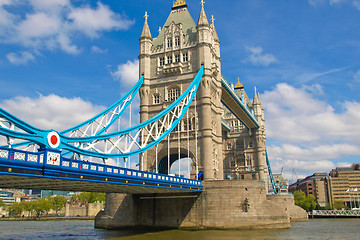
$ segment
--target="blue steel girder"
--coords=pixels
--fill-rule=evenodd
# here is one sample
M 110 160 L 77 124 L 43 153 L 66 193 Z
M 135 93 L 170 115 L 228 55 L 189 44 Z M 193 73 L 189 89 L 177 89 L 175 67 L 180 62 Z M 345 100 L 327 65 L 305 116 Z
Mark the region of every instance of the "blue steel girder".
M 51 190 L 82 191 L 108 192 L 131 193 L 165 193 L 188 192 L 202 192 L 202 186 L 201 181 L 190 179 L 129 169 L 108 165 L 65 158 L 60 156 L 60 151 L 49 150 L 45 150 L 38 152 L 31 152 L 5 148 L 0 148 L 0 188 L 38 189 Z
M 241 99 L 231 86 L 223 76 L 222 77 L 222 95 L 221 99 L 223 104 L 249 129 L 255 128 L 259 128 L 261 126 L 260 125 L 256 117 L 255 117 L 253 113 L 248 107 Z

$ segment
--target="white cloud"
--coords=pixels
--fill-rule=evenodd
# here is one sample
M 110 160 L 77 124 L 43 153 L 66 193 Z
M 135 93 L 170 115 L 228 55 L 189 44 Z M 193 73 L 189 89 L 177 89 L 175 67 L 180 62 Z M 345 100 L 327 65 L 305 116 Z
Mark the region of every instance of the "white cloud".
M 343 158 L 360 155 L 360 141 L 358 134 L 360 131 L 360 102 L 343 102 L 341 111 L 337 111 L 325 101 L 317 100 L 318 93 L 322 91 L 322 85 L 308 86 L 304 86 L 301 88 L 296 88 L 285 83 L 280 83 L 271 91 L 265 92 L 262 96 L 262 103 L 265 109 L 266 129 L 268 142 L 276 142 L 276 145 L 272 144 L 267 146 L 273 172 L 279 172 L 282 167 L 288 171 L 286 176 L 290 178 L 289 170 L 296 169 L 297 177 L 303 177 L 316 172 L 328 172 L 333 168 L 339 166 L 336 162 Z
M 359 10 L 360 10 L 360 0 L 308 0 L 309 4 L 314 7 L 328 3 L 330 6 L 343 4 L 347 4 L 351 5 Z
M 14 98 L 2 101 L 0 105 L 4 109 L 22 120 L 38 128 L 46 130 L 53 129 L 59 131 L 66 129 L 82 122 L 92 117 L 104 109 L 105 107 L 94 105 L 79 98 L 69 98 L 61 97 L 53 94 L 46 96 L 40 95 L 36 98 L 32 99 L 33 98 L 19 96 Z
M 56 34 L 61 26 L 61 22 L 57 19 L 49 16 L 46 14 L 42 12 L 39 13 L 31 14 L 26 15 L 26 19 L 19 24 L 17 28 L 19 35 L 20 38 L 38 38 L 47 37 Z
M 30 61 L 35 61 L 35 59 L 34 55 L 28 52 L 22 52 L 18 54 L 16 53 L 8 53 L 6 56 L 9 62 L 16 65 L 22 65 L 28 63 Z
M 293 143 L 311 144 L 328 141 L 352 141 L 359 144 L 358 132 L 360 132 L 360 102 L 344 102 L 342 112 L 338 114 L 332 106 L 323 101 L 318 100 L 311 94 L 304 89 L 297 89 L 285 83 L 276 85 L 275 90 L 265 92 L 262 96 L 262 100 L 265 110 L 267 130 L 267 136 L 281 141 Z
M 125 30 L 134 24 L 134 21 L 129 20 L 125 17 L 112 11 L 108 6 L 98 2 L 96 7 L 92 7 L 88 5 L 74 6 L 70 0 L 29 0 L 25 2 L 16 1 L 10 2 L 5 0 L 1 0 L 0 5 L 0 43 L 5 44 L 16 44 L 25 47 L 29 51 L 35 52 L 47 50 L 53 50 L 60 49 L 65 52 L 71 54 L 79 54 L 81 50 L 75 41 L 81 37 L 89 37 L 93 38 L 98 37 L 103 31 Z M 22 16 L 18 10 L 17 5 L 28 10 Z M 3 8 L 8 4 L 12 4 L 12 8 Z
M 91 49 L 91 50 L 93 53 L 97 53 L 101 54 L 109 52 L 108 51 L 108 49 L 102 49 L 96 46 L 92 46 Z
M 258 47 L 246 47 L 246 51 L 250 54 L 244 61 L 245 62 L 249 62 L 255 65 L 268 66 L 273 63 L 279 62 L 273 54 L 263 53 L 263 49 L 261 47 L 257 46 Z
M 114 79 L 118 80 L 122 83 L 127 86 L 131 86 L 135 84 L 138 81 L 139 77 L 139 62 L 138 60 L 135 60 L 131 61 L 126 61 L 128 62 L 124 64 L 118 65 L 116 70 L 112 72 L 111 73 Z
M 98 5 L 96 9 L 93 9 L 88 6 L 81 8 L 76 8 L 72 10 L 68 17 L 73 23 L 73 27 L 77 29 L 77 31 L 81 31 L 88 35 L 92 37 L 96 37 L 99 31 L 105 31 L 115 29 L 128 29 L 134 22 L 122 18 L 120 14 L 116 14 L 109 9 L 109 7 L 98 2 Z

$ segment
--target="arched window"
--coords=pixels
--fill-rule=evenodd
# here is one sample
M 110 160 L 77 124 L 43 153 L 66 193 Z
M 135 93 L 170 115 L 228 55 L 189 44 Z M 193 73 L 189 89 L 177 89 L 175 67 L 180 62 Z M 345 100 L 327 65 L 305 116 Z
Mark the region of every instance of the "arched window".
M 176 87 L 174 88 L 172 88 L 168 90 L 168 101 L 173 101 L 177 99 L 180 95 L 180 88 Z

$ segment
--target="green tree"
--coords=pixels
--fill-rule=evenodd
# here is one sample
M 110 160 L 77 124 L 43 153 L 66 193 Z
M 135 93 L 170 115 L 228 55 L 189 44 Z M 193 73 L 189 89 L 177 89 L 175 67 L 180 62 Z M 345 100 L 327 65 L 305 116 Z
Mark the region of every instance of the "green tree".
M 50 197 L 49 200 L 51 204 L 51 209 L 52 209 L 57 212 L 56 213 L 58 216 L 58 211 L 59 211 L 64 207 L 67 202 L 67 199 L 65 197 L 61 196 L 52 196 L 54 197 Z
M 0 208 L 5 206 L 5 204 L 1 198 L 0 199 Z
M 336 210 L 347 209 L 347 205 L 346 207 L 345 202 L 341 201 L 334 201 L 333 203 L 333 207 L 334 211 L 336 208 Z
M 15 216 L 19 217 L 22 213 L 24 209 L 24 206 L 22 202 L 15 202 L 11 204 L 8 207 L 9 215 L 11 216 Z
M 89 203 L 100 202 L 104 202 L 105 200 L 105 195 L 107 194 L 103 193 L 87 192 L 81 192 L 83 193 L 73 195 L 71 199 L 71 202 L 80 202 L 84 204 Z
M 32 201 L 25 201 L 27 202 L 23 202 L 23 206 L 25 211 L 29 212 L 29 217 L 32 217 L 34 210 L 34 202 Z
M 42 214 L 45 213 L 47 214 L 50 209 L 51 211 L 51 205 L 50 201 L 44 198 L 40 199 L 39 199 L 33 202 L 34 206 L 33 210 L 36 212 L 36 216 L 39 217 L 41 217 Z
M 317 204 L 315 200 L 315 197 L 311 194 L 310 193 L 307 197 L 303 191 L 298 190 L 293 193 L 295 202 L 295 204 L 301 207 L 307 211 L 310 211 L 316 208 Z

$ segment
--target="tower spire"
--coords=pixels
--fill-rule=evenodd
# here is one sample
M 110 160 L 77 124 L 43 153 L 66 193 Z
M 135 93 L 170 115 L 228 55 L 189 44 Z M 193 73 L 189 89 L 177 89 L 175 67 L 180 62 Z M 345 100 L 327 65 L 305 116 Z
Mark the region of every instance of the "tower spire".
M 196 25 L 200 26 L 202 25 L 209 26 L 209 23 L 206 16 L 204 8 L 204 4 L 205 4 L 204 0 L 201 0 L 201 10 L 198 22 L 198 24 Z
M 151 33 L 148 25 L 148 19 L 149 15 L 147 13 L 146 11 L 144 16 L 145 20 L 144 25 L 140 39 L 141 38 L 148 38 L 152 39 Z

